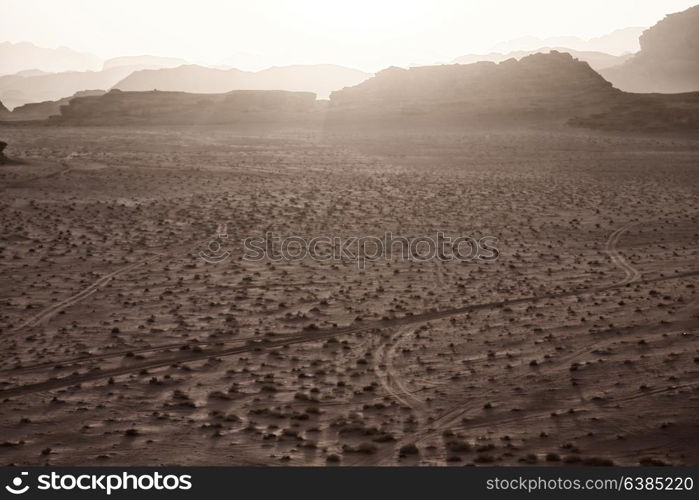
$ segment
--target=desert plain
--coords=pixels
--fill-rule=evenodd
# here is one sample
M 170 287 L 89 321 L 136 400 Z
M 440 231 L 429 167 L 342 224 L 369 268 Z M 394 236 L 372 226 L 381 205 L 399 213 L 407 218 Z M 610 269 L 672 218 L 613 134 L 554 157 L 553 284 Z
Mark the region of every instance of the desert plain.
M 699 339 L 699 138 L 687 135 L 606 133 L 562 127 L 332 131 L 321 127 L 159 126 L 92 127 L 8 125 L 0 128 L 8 156 L 19 162 L 0 167 L 2 230 L 0 238 L 0 462 L 4 465 L 471 465 L 698 465 Z M 488 261 L 377 259 L 360 268 L 350 259 L 248 260 L 239 242 L 269 231 L 298 236 L 430 236 L 436 233 L 497 237 L 498 259 Z M 201 256 L 213 251 L 226 257 L 214 262 Z

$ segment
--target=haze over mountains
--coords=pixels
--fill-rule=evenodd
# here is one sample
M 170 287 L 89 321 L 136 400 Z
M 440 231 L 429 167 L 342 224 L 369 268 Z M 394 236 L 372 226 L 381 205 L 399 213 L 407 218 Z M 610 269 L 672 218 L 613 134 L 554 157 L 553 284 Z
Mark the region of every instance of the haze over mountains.
M 544 39 L 532 36 L 522 37 L 499 43 L 492 47 L 492 52 L 532 51 L 544 47 L 564 47 L 577 51 L 603 52 L 613 55 L 620 55 L 637 52 L 640 48 L 638 39 L 645 27 L 629 27 L 616 30 L 608 34 L 586 40 L 572 36 L 564 36 L 545 38 Z
M 8 108 L 14 108 L 25 104 L 62 99 L 83 90 L 92 89 L 109 89 L 116 83 L 134 71 L 144 67 L 140 66 L 118 66 L 99 71 L 47 73 L 38 74 L 26 73 L 15 75 L 8 75 L 0 77 L 0 99 Z
M 682 12 L 671 14 L 642 34 L 640 38 L 641 51 L 621 65 L 603 70 L 601 74 L 619 88 L 631 92 L 661 92 L 666 93 L 689 92 L 699 90 L 699 5 Z
M 670 14 L 646 31 L 639 28 L 630 28 L 616 31 L 608 36 L 590 40 L 581 44 L 578 39 L 567 37 L 543 40 L 534 38 L 521 39 L 503 44 L 498 47 L 506 48 L 515 44 L 522 46 L 533 45 L 530 50 L 511 51 L 507 53 L 493 52 L 486 54 L 474 54 L 458 57 L 452 62 L 460 64 L 467 64 L 480 61 L 500 62 L 512 58 L 518 59 L 534 53 L 547 52 L 552 49 L 569 53 L 578 59 L 586 62 L 616 87 L 627 92 L 649 93 L 653 92 L 668 93 L 690 92 L 699 90 L 699 5 L 681 12 Z M 632 48 L 628 40 L 637 34 L 641 34 L 636 43 L 640 50 L 635 55 L 628 52 L 614 55 L 613 47 L 617 47 L 617 53 L 624 47 Z M 582 46 L 586 48 L 604 46 L 608 49 L 604 52 L 574 49 Z M 556 43 L 565 44 L 565 47 L 548 47 L 537 44 Z
M 48 73 L 26 73 L 0 77 L 0 100 L 10 109 L 30 103 L 59 100 L 86 89 L 157 90 L 168 90 L 198 93 L 222 93 L 234 90 L 274 90 L 307 91 L 315 93 L 322 98 L 327 98 L 331 91 L 358 84 L 372 75 L 360 71 L 333 65 L 320 65 L 276 67 L 258 72 L 247 72 L 234 69 L 225 70 L 192 65 L 186 65 L 175 68 L 154 68 L 150 59 L 134 58 L 135 65 L 118 65 L 108 60 L 103 71 Z M 132 62 L 131 58 L 121 58 L 125 62 Z
M 185 60 L 180 58 L 165 57 L 145 55 L 139 56 L 123 56 L 109 59 L 104 62 L 102 69 L 106 70 L 118 67 L 132 67 L 155 68 L 168 68 L 180 66 L 189 63 Z
M 51 104 L 62 116 L 52 118 L 55 122 L 77 125 L 142 124 L 180 124 L 193 125 L 247 123 L 323 123 L 327 126 L 382 127 L 393 123 L 402 126 L 433 126 L 454 124 L 460 126 L 555 124 L 615 130 L 696 130 L 699 126 L 699 92 L 687 94 L 631 94 L 615 88 L 587 64 L 566 53 L 552 51 L 548 54 L 536 53 L 517 60 L 513 58 L 498 63 L 488 62 L 407 68 L 391 67 L 357 85 L 332 92 L 329 106 L 316 101 L 313 93 L 266 90 L 240 90 L 216 93 L 191 93 L 172 91 L 123 91 L 115 89 L 104 95 L 78 97 Z M 12 113 L 31 111 L 37 105 L 27 105 Z
M 63 99 L 83 90 L 94 89 L 150 90 L 154 89 L 193 92 L 218 93 L 239 89 L 273 89 L 314 92 L 321 98 L 327 98 L 332 91 L 357 84 L 369 77 L 371 73 L 329 64 L 274 67 L 270 58 L 253 52 L 233 50 L 223 66 L 214 68 L 200 65 L 192 65 L 182 58 L 143 55 L 116 57 L 102 62 L 97 56 L 64 48 L 54 49 L 39 47 L 27 42 L 15 43 L 0 43 L 0 76 L 0 93 L 0 99 L 10 110 L 25 104 Z M 500 48 L 515 47 L 517 51 L 458 57 L 454 62 L 465 64 L 482 60 L 497 62 L 513 57 L 520 58 L 535 52 L 547 52 L 551 49 L 570 52 L 575 56 L 590 63 L 594 69 L 599 70 L 623 63 L 627 56 L 617 55 L 638 49 L 638 34 L 642 28 L 626 28 L 588 41 L 573 37 L 561 37 L 554 39 L 540 39 L 529 37 L 499 44 Z M 239 67 L 262 68 L 254 72 L 240 71 Z
M 576 60 L 570 54 L 553 51 L 549 54 L 533 54 L 518 61 L 511 59 L 500 63 L 482 62 L 466 65 L 447 65 L 406 69 L 390 68 L 359 84 L 332 93 L 329 108 L 322 103 L 315 104 L 315 95 L 311 93 L 265 90 L 243 90 L 216 93 L 208 92 L 198 93 L 170 91 L 123 91 L 115 89 L 104 95 L 73 98 L 60 109 L 61 116 L 54 121 L 73 124 L 197 124 L 278 121 L 291 117 L 294 121 L 309 120 L 321 121 L 326 117 L 333 123 L 345 120 L 361 124 L 367 123 L 366 118 L 377 121 L 397 119 L 405 123 L 423 119 L 445 121 L 458 119 L 460 123 L 475 122 L 485 119 L 499 121 L 566 120 L 583 112 L 604 111 L 623 93 L 606 81 L 586 63 Z M 250 77 L 244 72 L 236 72 L 237 77 Z
M 38 70 L 46 72 L 81 71 L 92 71 L 99 70 L 102 66 L 102 59 L 92 54 L 80 52 L 64 47 L 60 47 L 55 49 L 40 47 L 28 42 L 1 42 L 0 47 L 0 75 L 8 75 L 17 73 L 24 70 Z
M 172 67 L 187 64 L 186 60 L 179 58 L 146 55 L 124 56 L 104 60 L 93 54 L 77 51 L 64 47 L 52 48 L 40 47 L 28 42 L 1 42 L 0 47 L 0 76 L 5 75 L 22 74 L 29 77 L 32 73 L 86 72 L 112 69 L 118 67 L 135 66 L 159 68 L 164 67 Z
M 0 101 L 5 109 L 0 113 L 6 120 L 11 110 L 33 102 L 40 105 L 21 108 L 11 119 L 43 119 L 56 112 L 77 93 L 117 89 L 125 91 L 170 91 L 206 94 L 222 94 L 235 90 L 277 90 L 310 92 L 323 99 L 344 88 L 359 86 L 373 75 L 362 71 L 330 64 L 281 66 L 254 71 L 189 64 L 184 59 L 146 55 L 118 57 L 102 61 L 95 56 L 64 48 L 52 49 L 37 47 L 30 43 L 5 43 L 0 44 L 0 74 L 15 71 L 10 75 L 0 76 Z M 452 61 L 457 65 L 467 65 L 482 61 L 501 64 L 511 59 L 522 60 L 536 53 L 566 52 L 598 72 L 618 89 L 629 92 L 689 92 L 699 90 L 699 5 L 683 12 L 672 14 L 645 31 L 637 27 L 621 29 L 600 37 L 585 40 L 575 37 L 540 38 L 526 37 L 496 45 L 501 51 L 460 56 Z M 463 71 L 456 69 L 431 69 L 425 72 L 406 72 L 402 80 L 394 78 L 395 88 L 387 92 L 385 97 L 390 100 L 407 91 L 401 85 L 414 83 L 415 75 L 431 75 L 439 80 L 447 75 L 473 76 L 474 68 Z M 471 85 L 449 77 L 446 81 L 448 85 L 435 91 L 454 96 L 460 87 Z M 233 51 L 235 60 L 250 62 L 256 55 Z M 477 65 L 479 72 L 495 71 L 489 66 Z M 379 85 L 386 84 L 386 72 L 380 72 Z M 402 73 L 393 67 L 389 72 L 394 77 Z M 545 88 L 545 75 L 541 73 L 542 84 Z M 509 63 L 502 68 L 515 68 Z M 506 51 L 514 46 L 520 50 Z
M 327 65 L 298 65 L 282 67 L 274 67 L 257 72 L 248 72 L 235 69 L 224 70 L 193 65 L 181 66 L 176 68 L 136 71 L 114 85 L 114 88 L 126 91 L 143 91 L 156 89 L 166 91 L 181 91 L 195 93 L 221 93 L 233 90 L 280 90 L 313 92 L 320 98 L 327 98 L 331 92 L 349 86 L 354 86 L 370 77 L 370 74 L 357 70 L 329 64 Z

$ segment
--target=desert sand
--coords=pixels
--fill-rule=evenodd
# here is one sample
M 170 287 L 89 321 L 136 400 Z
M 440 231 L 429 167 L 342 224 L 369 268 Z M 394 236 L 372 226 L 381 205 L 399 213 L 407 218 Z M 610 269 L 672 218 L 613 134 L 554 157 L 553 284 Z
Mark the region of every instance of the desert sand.
M 0 167 L 2 239 L 1 250 L 0 462 L 4 465 L 327 465 L 699 464 L 696 418 L 699 402 L 699 139 L 685 136 L 611 134 L 566 128 L 343 133 L 313 128 L 246 129 L 239 127 L 97 127 L 7 126 L 0 129 L 7 155 L 23 163 Z M 243 260 L 239 240 L 269 231 L 290 235 L 430 235 L 439 232 L 498 237 L 499 259 L 488 262 L 378 260 L 359 270 L 355 262 Z M 216 264 L 200 258 L 223 226 L 230 257 Z

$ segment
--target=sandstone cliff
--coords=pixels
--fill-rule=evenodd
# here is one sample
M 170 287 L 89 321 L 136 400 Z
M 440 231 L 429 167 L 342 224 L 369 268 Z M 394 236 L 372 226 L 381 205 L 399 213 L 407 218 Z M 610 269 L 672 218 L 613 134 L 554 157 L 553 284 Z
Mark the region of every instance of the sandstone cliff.
M 669 15 L 641 35 L 640 39 L 641 51 L 621 65 L 601 70 L 601 74 L 618 88 L 630 92 L 654 92 L 673 93 L 699 91 L 699 5 L 682 12 Z

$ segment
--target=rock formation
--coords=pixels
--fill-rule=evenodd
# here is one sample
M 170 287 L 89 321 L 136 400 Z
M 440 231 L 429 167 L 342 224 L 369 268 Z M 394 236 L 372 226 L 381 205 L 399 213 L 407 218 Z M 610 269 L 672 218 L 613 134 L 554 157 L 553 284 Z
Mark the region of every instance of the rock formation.
M 16 108 L 3 117 L 0 113 L 0 120 L 9 121 L 24 121 L 45 120 L 52 116 L 60 115 L 60 108 L 68 104 L 72 99 L 77 97 L 96 96 L 102 95 L 106 92 L 102 90 L 87 90 L 78 92 L 73 95 L 56 101 L 47 101 L 36 103 L 25 104 Z
M 253 72 L 230 69 L 226 70 L 192 65 L 185 65 L 176 68 L 136 71 L 114 85 L 114 88 L 126 91 L 149 91 L 155 89 L 163 91 L 175 91 L 195 93 L 223 93 L 235 90 L 277 90 L 313 92 L 323 99 L 328 97 L 330 92 L 357 84 L 369 78 L 371 74 L 345 67 L 327 64 L 317 65 L 295 65 L 269 68 L 261 71 Z
M 137 67 L 125 67 L 121 66 L 102 71 L 92 72 L 69 72 L 50 74 L 39 74 L 34 76 L 26 73 L 22 75 L 11 75 L 0 77 L 0 99 L 11 109 L 30 103 L 34 103 L 58 100 L 87 89 L 109 89 L 116 83 L 135 70 L 143 68 Z
M 532 117 L 561 112 L 569 117 L 570 110 L 605 105 L 619 93 L 586 63 L 576 60 L 570 54 L 553 51 L 548 54 L 535 54 L 518 60 L 512 59 L 498 63 L 482 62 L 466 65 L 448 65 L 403 69 L 394 67 L 380 72 L 373 78 L 359 85 L 331 94 L 331 113 L 338 117 L 344 114 L 361 113 L 380 117 L 398 113 L 405 115 L 434 114 L 500 114 L 511 119 L 525 114 Z
M 547 53 L 551 51 L 566 52 L 570 54 L 575 58 L 581 61 L 587 62 L 591 68 L 597 71 L 621 64 L 630 58 L 633 54 L 614 55 L 602 52 L 592 51 L 581 51 L 563 47 L 541 47 L 533 50 L 524 50 L 512 51 L 505 53 L 493 52 L 485 54 L 470 54 L 458 57 L 451 62 L 455 64 L 470 64 L 478 62 L 487 61 L 498 63 L 513 58 L 518 60 L 526 56 L 538 53 Z
M 0 121 L 7 119 L 11 114 L 11 112 L 6 108 L 2 102 L 0 102 Z
M 259 120 L 266 121 L 277 121 L 306 115 L 313 111 L 315 104 L 315 94 L 304 92 L 270 91 L 235 91 L 224 94 L 192 94 L 181 92 L 125 92 L 118 90 L 113 90 L 101 96 L 73 98 L 67 106 L 61 106 L 61 115 L 52 120 L 59 123 L 96 124 L 209 124 L 242 122 Z
M 671 14 L 641 35 L 640 39 L 641 51 L 621 65 L 601 70 L 601 74 L 617 88 L 630 92 L 654 92 L 673 93 L 699 91 L 699 5 L 682 12 Z

